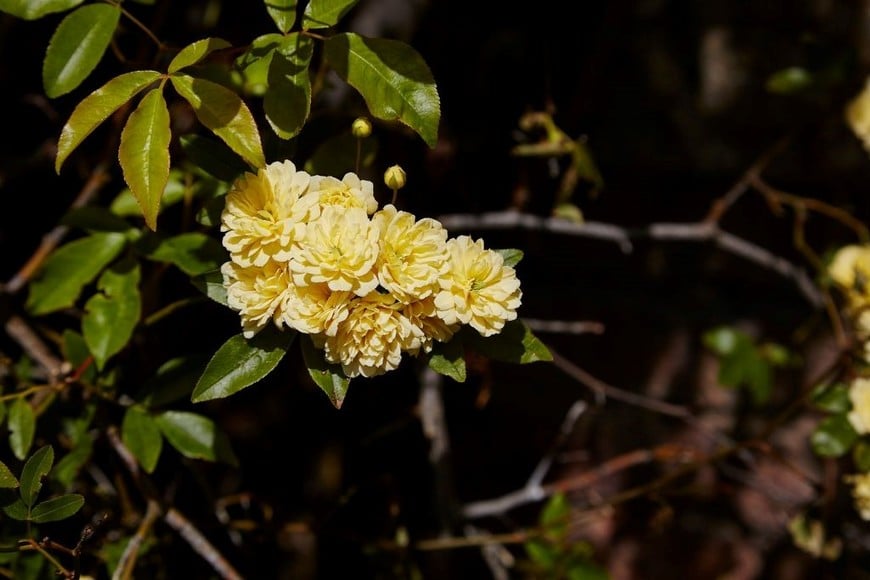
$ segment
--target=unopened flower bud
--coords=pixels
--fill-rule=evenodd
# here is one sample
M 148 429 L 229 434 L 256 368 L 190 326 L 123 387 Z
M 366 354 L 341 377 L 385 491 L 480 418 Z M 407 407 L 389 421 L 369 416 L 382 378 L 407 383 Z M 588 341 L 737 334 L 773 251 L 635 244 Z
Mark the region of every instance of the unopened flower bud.
M 352 133 L 354 137 L 360 139 L 370 137 L 372 130 L 372 124 L 367 118 L 359 117 L 352 122 Z
M 385 183 L 390 189 L 395 191 L 404 187 L 406 183 L 406 172 L 398 165 L 393 165 L 386 170 L 384 174 L 384 179 Z

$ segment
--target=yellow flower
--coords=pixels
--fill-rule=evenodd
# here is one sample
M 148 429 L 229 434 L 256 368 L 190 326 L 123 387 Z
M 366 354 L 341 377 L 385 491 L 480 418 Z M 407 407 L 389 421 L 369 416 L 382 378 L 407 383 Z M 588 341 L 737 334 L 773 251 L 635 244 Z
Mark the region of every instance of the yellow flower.
M 856 509 L 859 513 L 862 519 L 870 521 L 870 473 L 854 474 L 845 476 L 844 480 L 852 486 L 851 492 L 855 505 Z
M 504 266 L 501 254 L 484 248 L 483 240 L 473 241 L 469 236 L 461 236 L 447 241 L 450 258 L 450 271 L 439 280 L 441 290 L 434 299 L 438 314 L 448 325 L 457 323 L 468 324 L 484 336 L 491 336 L 501 331 L 507 321 L 517 319 L 516 311 L 521 303 L 520 283 L 513 268 Z
M 337 325 L 337 332 L 333 335 L 320 335 L 318 342 L 323 345 L 325 357 L 329 362 L 340 364 L 346 376 L 352 378 L 357 376 L 372 377 L 397 368 L 401 362 L 402 352 L 419 332 L 402 312 L 402 305 L 389 295 L 373 292 L 367 296 L 353 300 L 350 304 L 347 318 Z
M 378 281 L 374 267 L 378 253 L 378 231 L 369 220 L 365 210 L 355 207 L 326 206 L 319 217 L 305 225 L 303 238 L 292 249 L 290 255 L 294 283 L 301 286 L 325 282 L 332 291 L 348 291 L 364 297 L 377 286 Z
M 298 286 L 291 283 L 282 301 L 280 321 L 292 328 L 307 334 L 316 334 L 320 333 L 335 334 L 336 326 L 348 316 L 348 305 L 354 295 L 349 292 L 332 292 L 326 284 L 314 284 L 306 286 Z
M 330 176 L 312 176 L 308 195 L 313 195 L 321 207 L 332 206 L 363 208 L 369 216 L 377 210 L 377 202 L 374 196 L 373 182 L 360 179 L 355 173 L 349 172 L 340 180 Z
M 850 101 L 846 108 L 845 114 L 847 123 L 858 138 L 861 139 L 866 149 L 870 150 L 870 79 L 869 77 L 862 91 Z
M 870 432 L 870 379 L 866 378 L 855 378 L 850 386 L 849 393 L 849 397 L 852 404 L 852 409 L 847 416 L 849 420 L 857 433 L 862 434 Z
M 405 303 L 428 297 L 439 290 L 438 278 L 447 272 L 447 232 L 438 221 L 428 218 L 416 221 L 412 214 L 398 210 L 392 205 L 388 205 L 371 217 L 380 234 L 377 268 L 379 283 L 399 300 Z
M 273 163 L 259 170 L 257 174 L 246 173 L 235 182 L 227 194 L 225 206 L 222 215 L 221 231 L 225 232 L 222 243 L 230 253 L 232 260 L 243 267 L 257 266 L 262 268 L 269 260 L 288 261 L 291 244 L 300 235 L 302 223 L 306 220 L 316 203 L 316 199 L 304 195 L 310 183 L 309 173 L 298 171 L 291 161 Z
M 870 301 L 870 245 L 847 245 L 837 251 L 828 268 L 828 272 L 832 279 L 847 290 L 850 302 L 855 306 L 859 306 Z
M 227 293 L 227 301 L 230 308 L 239 312 L 241 318 L 243 333 L 246 338 L 251 338 L 272 320 L 280 327 L 282 320 L 282 306 L 291 283 L 287 265 L 272 261 L 261 267 L 243 267 L 231 261 L 223 264 L 221 270 Z
M 427 353 L 431 351 L 434 341 L 443 342 L 449 341 L 458 329 L 458 325 L 447 325 L 437 314 L 434 296 L 406 304 L 403 309 L 404 314 L 415 328 L 420 330 L 413 335 L 405 350 L 416 357 L 421 350 Z

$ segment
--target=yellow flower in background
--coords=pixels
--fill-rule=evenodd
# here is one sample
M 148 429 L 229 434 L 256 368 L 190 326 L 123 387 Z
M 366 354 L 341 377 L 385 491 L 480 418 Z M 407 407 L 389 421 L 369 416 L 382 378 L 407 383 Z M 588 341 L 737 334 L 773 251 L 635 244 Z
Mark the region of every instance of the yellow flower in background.
M 251 338 L 271 321 L 281 327 L 282 305 L 291 286 L 290 275 L 286 264 L 271 262 L 262 267 L 243 267 L 231 261 L 223 264 L 221 269 L 224 285 L 227 290 L 227 301 L 230 308 L 239 312 L 242 324 L 243 334 L 246 338 Z
M 447 242 L 450 259 L 450 271 L 439 280 L 441 289 L 434 300 L 438 315 L 449 325 L 460 323 L 469 325 L 484 336 L 491 336 L 501 331 L 507 321 L 517 319 L 516 309 L 521 305 L 522 292 L 514 268 L 504 266 L 502 255 L 484 248 L 483 240 L 474 241 L 468 236 L 459 236 Z
M 373 292 L 366 296 L 354 300 L 350 303 L 348 317 L 338 325 L 335 335 L 320 335 L 318 342 L 322 343 L 326 360 L 341 365 L 346 376 L 352 378 L 358 376 L 370 377 L 379 375 L 398 367 L 401 361 L 402 353 L 415 338 L 419 338 L 420 330 L 414 327 L 402 311 L 403 305 L 388 294 Z
M 325 284 L 314 284 L 306 286 L 298 286 L 291 283 L 282 303 L 281 321 L 288 326 L 306 334 L 317 334 L 321 333 L 334 334 L 336 330 L 336 325 L 341 322 L 347 317 L 349 304 L 354 295 L 349 292 L 334 292 Z
M 438 221 L 428 218 L 417 221 L 412 214 L 398 210 L 392 205 L 387 205 L 371 218 L 380 233 L 377 272 L 381 286 L 393 294 L 398 300 L 406 303 L 428 297 L 439 290 L 438 278 L 448 271 L 447 232 Z
M 336 206 L 349 208 L 354 207 L 364 209 L 367 215 L 373 214 L 377 209 L 378 205 L 374 195 L 373 182 L 366 180 L 361 180 L 355 173 L 349 172 L 340 180 L 330 176 L 312 176 L 308 195 L 314 195 L 321 207 Z
M 856 510 L 858 511 L 862 519 L 870 521 L 870 473 L 846 475 L 843 479 L 853 487 L 851 491 Z
M 847 290 L 849 299 L 853 306 L 859 306 L 870 301 L 870 245 L 847 245 L 837 251 L 828 267 L 828 272 L 832 279 Z
M 858 138 L 863 142 L 865 149 L 870 150 L 870 79 L 869 77 L 862 91 L 848 103 L 845 113 L 847 123 Z
M 434 295 L 424 299 L 408 303 L 403 307 L 403 312 L 413 326 L 420 330 L 412 338 L 406 349 L 411 355 L 416 356 L 422 351 L 427 353 L 431 351 L 435 341 L 442 342 L 448 342 L 458 329 L 458 325 L 448 325 L 438 316 L 435 304 Z
M 364 209 L 355 207 L 326 206 L 318 218 L 305 225 L 303 236 L 290 252 L 293 282 L 301 286 L 324 283 L 333 291 L 349 291 L 361 296 L 369 294 L 379 284 L 374 267 L 378 253 L 378 230 L 370 221 Z
M 851 384 L 849 390 L 849 397 L 852 404 L 852 410 L 848 413 L 848 418 L 855 430 L 860 434 L 870 433 L 870 379 L 866 378 L 855 378 Z
M 316 199 L 304 195 L 311 179 L 308 173 L 296 170 L 295 165 L 289 161 L 272 163 L 255 174 L 247 173 L 236 181 L 226 195 L 226 201 L 221 220 L 224 247 L 229 251 L 232 260 L 243 267 L 262 267 L 270 260 L 285 261 L 289 259 L 291 245 L 301 233 L 302 225 L 316 207 Z

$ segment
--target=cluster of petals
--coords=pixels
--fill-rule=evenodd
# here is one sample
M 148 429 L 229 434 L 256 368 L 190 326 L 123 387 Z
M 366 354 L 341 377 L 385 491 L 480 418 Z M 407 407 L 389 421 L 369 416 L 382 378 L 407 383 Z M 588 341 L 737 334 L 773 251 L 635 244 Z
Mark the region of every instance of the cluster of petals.
M 397 368 L 404 354 L 430 353 L 436 342 L 448 342 L 461 325 L 468 325 L 485 337 L 498 333 L 508 321 L 516 319 L 521 300 L 520 283 L 513 268 L 504 264 L 502 255 L 465 235 L 451 239 L 439 221 L 415 216 L 388 205 L 379 210 L 371 183 L 350 172 L 341 179 L 309 174 L 284 160 L 243 176 L 229 189 L 221 221 L 224 245 L 231 259 L 221 267 L 229 306 L 239 313 L 244 335 L 249 338 L 270 324 L 308 334 L 330 363 L 340 365 L 346 377 L 375 376 Z

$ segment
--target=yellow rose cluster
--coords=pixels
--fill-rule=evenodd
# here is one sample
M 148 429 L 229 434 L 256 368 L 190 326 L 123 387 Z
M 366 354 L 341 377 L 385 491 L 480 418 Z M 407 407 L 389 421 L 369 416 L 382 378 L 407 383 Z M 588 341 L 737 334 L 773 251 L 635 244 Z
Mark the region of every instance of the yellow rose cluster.
M 339 364 L 347 377 L 379 375 L 399 367 L 404 352 L 414 356 L 430 352 L 435 341 L 447 342 L 462 325 L 468 325 L 485 337 L 499 333 L 508 321 L 516 319 L 522 293 L 514 268 L 505 265 L 501 255 L 467 236 L 450 238 L 438 220 L 416 217 L 389 204 L 379 210 L 372 183 L 348 172 L 342 179 L 299 171 L 291 161 L 282 161 L 240 177 L 228 191 L 221 221 L 222 241 L 231 258 L 221 268 L 229 306 L 240 314 L 244 337 L 250 338 L 269 324 L 307 333 L 330 363 Z

